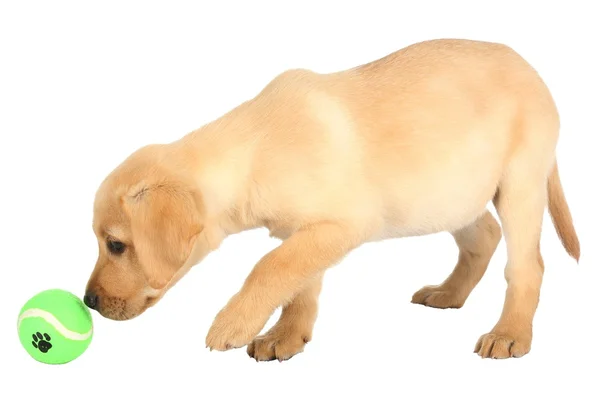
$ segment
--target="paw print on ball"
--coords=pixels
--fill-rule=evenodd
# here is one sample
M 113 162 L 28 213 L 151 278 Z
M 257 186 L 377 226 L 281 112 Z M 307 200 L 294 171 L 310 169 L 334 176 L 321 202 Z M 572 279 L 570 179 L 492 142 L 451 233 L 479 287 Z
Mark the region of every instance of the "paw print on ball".
M 32 335 L 33 340 L 32 342 L 33 346 L 43 353 L 47 353 L 50 348 L 52 348 L 52 344 L 50 343 L 51 337 L 46 333 L 43 334 L 39 332 L 36 332 L 38 333 Z

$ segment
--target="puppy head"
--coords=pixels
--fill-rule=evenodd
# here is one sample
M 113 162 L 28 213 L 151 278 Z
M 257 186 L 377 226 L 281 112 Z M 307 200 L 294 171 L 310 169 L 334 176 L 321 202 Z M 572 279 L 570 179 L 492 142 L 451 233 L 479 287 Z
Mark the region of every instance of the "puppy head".
M 135 153 L 110 174 L 102 183 L 95 197 L 93 228 L 98 241 L 99 255 L 94 269 L 88 282 L 84 299 L 87 305 L 105 317 L 117 320 L 131 319 L 139 315 L 158 301 L 171 286 L 211 249 L 198 238 L 203 229 L 201 200 L 190 184 L 186 184 L 181 177 L 172 172 L 175 168 L 169 166 L 160 146 L 144 147 Z

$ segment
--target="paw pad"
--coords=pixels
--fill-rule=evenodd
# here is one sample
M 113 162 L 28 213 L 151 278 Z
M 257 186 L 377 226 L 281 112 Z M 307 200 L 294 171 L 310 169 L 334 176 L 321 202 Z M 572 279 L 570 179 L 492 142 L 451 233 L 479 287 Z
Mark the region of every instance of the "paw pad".
M 36 332 L 36 333 L 32 335 L 33 341 L 32 340 L 32 345 L 37 349 L 43 353 L 47 353 L 53 345 L 49 342 L 52 338 L 46 333 L 43 334 L 39 332 Z

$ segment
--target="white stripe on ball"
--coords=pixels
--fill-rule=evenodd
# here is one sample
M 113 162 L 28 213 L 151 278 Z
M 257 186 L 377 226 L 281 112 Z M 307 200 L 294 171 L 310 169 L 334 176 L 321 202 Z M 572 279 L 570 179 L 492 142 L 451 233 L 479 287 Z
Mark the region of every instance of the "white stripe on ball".
M 51 313 L 41 309 L 34 308 L 24 311 L 21 315 L 18 320 L 18 328 L 20 328 L 21 322 L 25 319 L 34 317 L 38 317 L 42 318 L 47 322 L 53 326 L 58 332 L 66 338 L 72 340 L 87 340 L 92 334 L 92 328 L 87 332 L 83 334 L 68 329 Z

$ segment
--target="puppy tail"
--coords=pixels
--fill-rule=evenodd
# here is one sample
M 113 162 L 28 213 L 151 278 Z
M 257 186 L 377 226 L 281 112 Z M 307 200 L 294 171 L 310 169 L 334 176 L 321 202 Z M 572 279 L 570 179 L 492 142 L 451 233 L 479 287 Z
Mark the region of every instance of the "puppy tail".
M 565 196 L 560 179 L 557 162 L 555 161 L 549 177 L 547 186 L 548 196 L 548 203 L 549 211 L 553 224 L 564 247 L 571 257 L 572 257 L 579 263 L 580 251 L 580 243 L 574 227 L 572 218 Z

